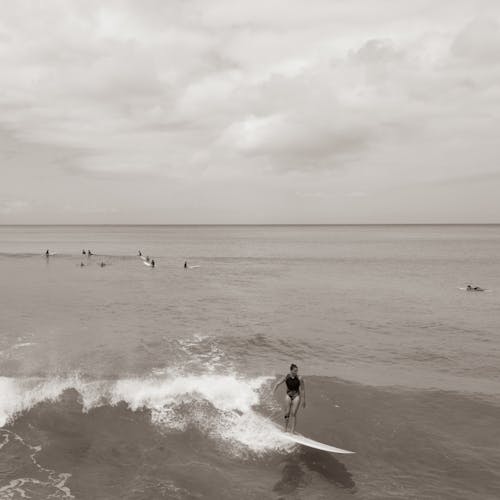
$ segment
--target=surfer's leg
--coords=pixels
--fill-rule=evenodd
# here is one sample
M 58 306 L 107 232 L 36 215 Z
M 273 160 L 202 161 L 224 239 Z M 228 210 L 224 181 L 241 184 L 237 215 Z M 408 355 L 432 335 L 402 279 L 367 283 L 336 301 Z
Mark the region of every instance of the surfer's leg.
M 293 401 L 291 399 L 287 394 L 285 398 L 285 406 L 286 410 L 285 417 L 285 431 L 287 431 L 289 422 L 289 418 Z
M 297 420 L 297 416 L 296 415 L 299 407 L 300 399 L 300 395 L 297 395 L 293 400 L 291 405 L 290 412 L 290 416 L 289 420 L 291 421 L 291 429 L 292 435 L 295 431 L 296 424 Z

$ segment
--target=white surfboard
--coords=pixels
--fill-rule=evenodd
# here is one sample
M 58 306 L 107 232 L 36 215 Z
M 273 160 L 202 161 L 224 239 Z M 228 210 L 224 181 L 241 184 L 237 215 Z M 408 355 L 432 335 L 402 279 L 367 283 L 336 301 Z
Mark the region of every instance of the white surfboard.
M 149 262 L 145 261 L 143 261 L 143 264 L 150 267 L 153 265 Z
M 200 265 L 194 265 L 192 266 L 188 266 L 190 270 L 191 269 L 195 269 L 200 268 Z
M 293 434 L 284 432 L 280 435 L 284 438 L 288 440 L 302 445 L 321 450 L 333 453 L 346 454 L 354 454 L 355 452 L 350 451 L 342 449 L 319 442 L 308 438 L 299 434 Z

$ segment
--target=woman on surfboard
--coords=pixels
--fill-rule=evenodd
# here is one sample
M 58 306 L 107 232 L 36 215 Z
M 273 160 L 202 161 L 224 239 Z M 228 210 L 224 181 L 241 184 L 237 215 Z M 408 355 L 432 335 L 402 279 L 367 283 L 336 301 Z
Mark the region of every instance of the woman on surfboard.
M 305 384 L 303 378 L 298 376 L 298 366 L 292 363 L 290 367 L 290 372 L 276 383 L 272 391 L 275 392 L 278 386 L 285 382 L 287 389 L 285 400 L 287 411 L 285 415 L 285 431 L 288 430 L 289 423 L 291 427 L 291 433 L 294 433 L 297 420 L 296 415 L 299 408 L 301 398 L 302 396 L 302 405 L 304 409 L 306 407 L 305 388 Z

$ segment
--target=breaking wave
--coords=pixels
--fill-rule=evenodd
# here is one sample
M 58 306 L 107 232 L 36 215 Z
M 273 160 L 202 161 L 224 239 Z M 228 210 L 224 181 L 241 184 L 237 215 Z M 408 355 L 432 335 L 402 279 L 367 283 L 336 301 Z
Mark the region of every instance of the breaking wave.
M 250 452 L 261 454 L 272 451 L 286 450 L 293 446 L 282 438 L 280 428 L 268 417 L 277 407 L 267 396 L 271 377 L 243 378 L 233 374 L 218 375 L 214 374 L 190 375 L 170 373 L 165 376 L 126 378 L 115 380 L 86 380 L 77 375 L 61 378 L 40 379 L 36 378 L 16 378 L 0 377 L 0 426 L 14 421 L 16 417 L 28 411 L 39 403 L 57 401 L 67 389 L 77 391 L 84 413 L 104 405 L 115 406 L 124 403 L 131 411 L 146 411 L 150 413 L 152 425 L 158 426 L 163 432 L 182 432 L 193 426 L 236 454 Z

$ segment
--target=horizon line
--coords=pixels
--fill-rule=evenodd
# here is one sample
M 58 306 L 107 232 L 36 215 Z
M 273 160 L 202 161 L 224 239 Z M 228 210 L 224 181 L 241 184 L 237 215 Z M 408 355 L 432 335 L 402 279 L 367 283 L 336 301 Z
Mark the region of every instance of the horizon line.
M 221 227 L 226 226 L 239 227 L 243 226 L 256 227 L 268 226 L 271 227 L 299 227 L 310 226 L 314 227 L 337 226 L 437 226 L 493 226 L 500 225 L 500 222 L 423 222 L 401 223 L 381 222 L 379 223 L 16 223 L 1 223 L 0 227 L 72 227 L 76 226 L 87 227 L 109 227 L 113 226 L 134 227 L 142 226 L 149 227 Z

